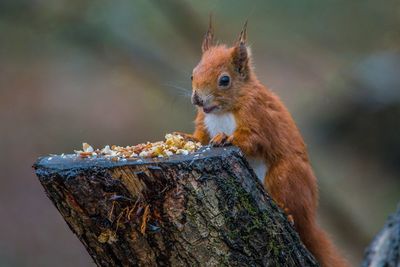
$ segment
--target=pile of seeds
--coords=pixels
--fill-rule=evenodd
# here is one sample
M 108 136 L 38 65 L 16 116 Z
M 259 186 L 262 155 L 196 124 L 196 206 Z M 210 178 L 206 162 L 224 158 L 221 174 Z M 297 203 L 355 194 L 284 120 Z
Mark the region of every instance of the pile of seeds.
M 93 157 L 98 156 L 109 157 L 115 160 L 134 158 L 145 157 L 143 158 L 166 157 L 176 154 L 181 154 L 186 155 L 197 150 L 203 146 L 200 143 L 185 139 L 185 138 L 178 134 L 166 134 L 165 141 L 154 142 L 154 143 L 149 142 L 132 146 L 123 147 L 114 145 L 112 146 L 107 145 L 101 149 L 95 149 L 87 143 L 83 143 L 83 149 L 74 152 L 79 156 L 83 158 Z

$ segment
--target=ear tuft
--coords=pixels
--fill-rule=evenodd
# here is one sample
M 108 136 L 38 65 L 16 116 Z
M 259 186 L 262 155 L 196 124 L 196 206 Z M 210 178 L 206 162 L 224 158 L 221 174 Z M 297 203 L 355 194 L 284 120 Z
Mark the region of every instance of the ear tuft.
M 212 14 L 210 14 L 209 19 L 209 26 L 207 31 L 204 37 L 202 45 L 202 51 L 203 53 L 209 49 L 213 44 L 214 40 L 214 35 L 212 23 Z
M 242 29 L 242 31 L 241 31 L 237 42 L 239 43 L 243 43 L 246 44 L 247 40 L 247 28 L 248 20 L 246 20 Z
M 249 64 L 251 53 L 250 48 L 246 45 L 247 39 L 247 20 L 246 20 L 242 30 L 240 33 L 239 37 L 234 47 L 233 54 L 233 64 L 236 72 L 238 72 L 242 77 L 247 78 L 249 73 L 249 68 L 250 70 Z

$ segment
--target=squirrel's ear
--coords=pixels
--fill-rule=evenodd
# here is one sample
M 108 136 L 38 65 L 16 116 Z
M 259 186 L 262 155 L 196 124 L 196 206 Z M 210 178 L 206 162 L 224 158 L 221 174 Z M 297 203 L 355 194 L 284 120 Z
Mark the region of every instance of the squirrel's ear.
M 210 13 L 209 22 L 209 26 L 207 31 L 204 37 L 202 45 L 202 51 L 203 53 L 209 49 L 213 44 L 214 38 L 214 34 L 212 24 L 212 16 Z
M 241 32 L 237 41 L 234 46 L 233 55 L 233 62 L 235 69 L 241 76 L 246 77 L 247 77 L 249 69 L 250 51 L 246 44 L 247 38 L 247 19 L 246 21 Z

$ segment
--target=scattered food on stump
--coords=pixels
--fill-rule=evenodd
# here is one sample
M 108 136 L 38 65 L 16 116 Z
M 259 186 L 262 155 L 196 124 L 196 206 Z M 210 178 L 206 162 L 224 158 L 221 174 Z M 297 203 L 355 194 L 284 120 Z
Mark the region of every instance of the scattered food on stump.
M 141 157 L 167 157 L 176 154 L 181 154 L 186 155 L 197 150 L 202 147 L 201 143 L 186 139 L 178 134 L 166 134 L 165 141 L 161 141 L 153 143 L 149 142 L 132 146 L 123 147 L 114 145 L 112 146 L 107 145 L 101 149 L 95 149 L 87 143 L 83 143 L 83 150 L 75 150 L 76 154 L 83 158 L 100 156 L 113 158 L 113 160 L 128 159 L 137 159 Z
M 283 213 L 266 193 L 239 149 L 234 147 L 218 148 L 203 147 L 176 135 L 166 135 L 166 141 L 122 148 L 115 146 L 96 150 L 87 145 L 76 154 L 45 157 L 39 159 L 34 166 L 36 173 L 47 193 L 71 229 L 84 245 L 98 266 L 314 266 L 318 266 L 317 262 L 302 244 L 297 234 Z

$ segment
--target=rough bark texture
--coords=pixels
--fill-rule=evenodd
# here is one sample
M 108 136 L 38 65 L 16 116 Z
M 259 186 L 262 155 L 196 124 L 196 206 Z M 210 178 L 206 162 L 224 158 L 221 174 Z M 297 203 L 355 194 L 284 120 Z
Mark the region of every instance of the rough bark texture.
M 39 178 L 47 193 L 71 229 L 82 242 L 98 266 L 275 266 L 318 266 L 313 257 L 301 243 L 297 234 L 284 215 L 265 192 L 240 151 L 235 148 L 215 148 L 184 156 L 173 156 L 169 158 L 119 161 L 114 161 L 102 158 L 80 159 L 73 155 L 64 157 L 45 157 L 38 160 L 34 167 Z
M 365 253 L 364 261 L 361 267 L 400 267 L 400 204 L 396 213 L 390 216 L 385 225 L 378 235 L 374 239 L 373 241 L 367 249 Z

